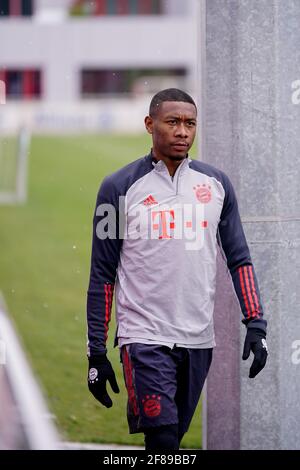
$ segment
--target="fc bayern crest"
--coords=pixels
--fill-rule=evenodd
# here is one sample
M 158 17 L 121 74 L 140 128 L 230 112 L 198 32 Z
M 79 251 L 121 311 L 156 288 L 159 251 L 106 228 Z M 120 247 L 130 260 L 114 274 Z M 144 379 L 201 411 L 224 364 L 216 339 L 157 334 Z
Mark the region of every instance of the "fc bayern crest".
M 211 186 L 205 184 L 199 185 L 198 183 L 198 185 L 193 187 L 196 196 L 199 202 L 203 203 L 205 204 L 210 202 L 212 197 L 211 188 Z
M 145 414 L 149 417 L 155 417 L 161 414 L 161 396 L 153 394 L 154 395 L 148 395 L 144 397 L 142 401 Z

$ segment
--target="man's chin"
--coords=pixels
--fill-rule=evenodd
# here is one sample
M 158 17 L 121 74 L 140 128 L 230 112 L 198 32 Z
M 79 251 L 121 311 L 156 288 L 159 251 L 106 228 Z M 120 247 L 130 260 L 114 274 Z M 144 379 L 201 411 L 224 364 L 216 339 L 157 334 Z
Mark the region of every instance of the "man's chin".
M 187 157 L 187 153 L 185 154 L 174 154 L 168 155 L 168 158 L 173 161 L 180 161 L 186 158 Z

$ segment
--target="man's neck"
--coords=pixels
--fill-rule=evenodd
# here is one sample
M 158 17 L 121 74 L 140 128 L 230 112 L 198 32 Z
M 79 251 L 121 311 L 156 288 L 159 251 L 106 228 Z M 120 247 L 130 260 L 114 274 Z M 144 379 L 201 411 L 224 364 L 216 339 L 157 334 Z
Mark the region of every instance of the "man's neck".
M 171 177 L 173 177 L 176 171 L 179 166 L 187 157 L 187 154 L 185 157 L 178 159 L 174 159 L 169 157 L 157 155 L 152 149 L 152 157 L 157 161 L 162 160 L 165 164 L 166 165 L 168 170 Z

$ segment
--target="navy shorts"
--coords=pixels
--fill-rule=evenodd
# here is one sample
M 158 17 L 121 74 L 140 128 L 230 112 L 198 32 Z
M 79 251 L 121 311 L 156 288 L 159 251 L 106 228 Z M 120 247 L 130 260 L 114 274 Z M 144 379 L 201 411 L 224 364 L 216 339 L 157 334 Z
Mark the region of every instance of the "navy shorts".
M 127 415 L 130 434 L 143 432 L 147 429 L 158 426 L 178 423 L 179 435 L 183 435 L 188 429 L 200 397 L 201 392 L 212 360 L 212 348 L 206 349 L 191 349 L 175 347 L 171 349 L 165 346 L 135 343 L 121 347 L 121 353 L 125 382 L 128 394 Z

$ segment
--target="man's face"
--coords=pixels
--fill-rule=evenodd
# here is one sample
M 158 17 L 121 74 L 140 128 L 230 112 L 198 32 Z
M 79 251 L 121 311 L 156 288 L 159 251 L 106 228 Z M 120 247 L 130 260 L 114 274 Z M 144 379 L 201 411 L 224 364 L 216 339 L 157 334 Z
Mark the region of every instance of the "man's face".
M 159 108 L 154 116 L 147 116 L 145 119 L 146 130 L 152 135 L 153 145 L 153 149 L 156 157 L 161 158 L 167 157 L 172 160 L 181 160 L 185 158 L 194 141 L 196 130 L 196 124 L 197 112 L 195 107 L 192 103 L 167 101 L 160 104 Z

